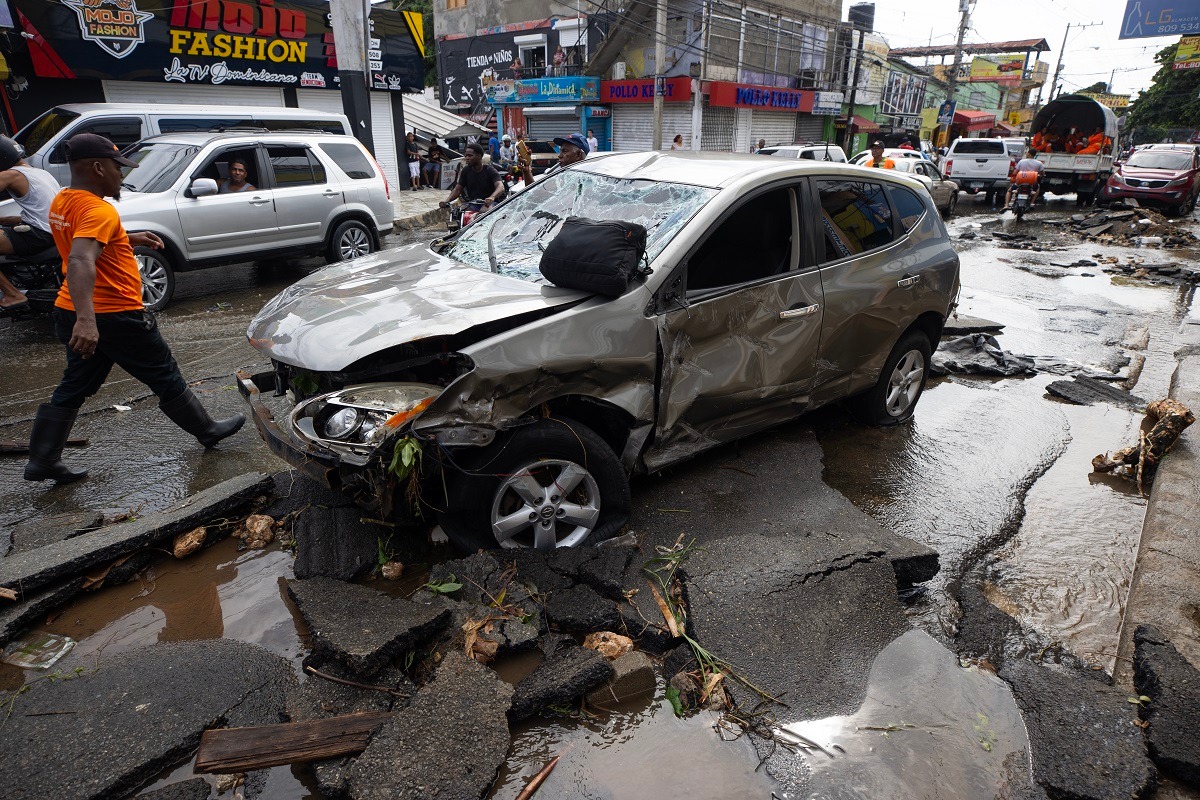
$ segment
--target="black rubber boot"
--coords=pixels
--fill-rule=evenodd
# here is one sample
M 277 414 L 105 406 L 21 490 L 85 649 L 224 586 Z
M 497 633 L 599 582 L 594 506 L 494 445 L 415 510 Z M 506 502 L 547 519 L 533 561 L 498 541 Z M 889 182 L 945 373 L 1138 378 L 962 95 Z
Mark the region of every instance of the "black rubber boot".
M 72 470 L 61 461 L 61 455 L 79 410 L 43 404 L 38 408 L 34 421 L 29 444 L 29 460 L 24 470 L 24 479 L 30 481 L 54 480 L 58 483 L 70 483 L 86 477 L 87 470 Z
M 236 433 L 244 424 L 245 416 L 239 413 L 228 419 L 219 421 L 213 420 L 196 396 L 189 388 L 180 396 L 168 402 L 160 402 L 160 409 L 176 424 L 185 431 L 193 435 L 206 448 L 212 448 L 221 440 Z

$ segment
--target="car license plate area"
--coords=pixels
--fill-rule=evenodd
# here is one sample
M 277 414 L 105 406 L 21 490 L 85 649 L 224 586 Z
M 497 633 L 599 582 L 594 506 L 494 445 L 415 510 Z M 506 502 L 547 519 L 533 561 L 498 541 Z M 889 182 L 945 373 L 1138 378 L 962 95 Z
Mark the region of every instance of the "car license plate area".
M 982 181 L 972 181 L 967 185 L 971 188 L 983 188 L 984 184 Z

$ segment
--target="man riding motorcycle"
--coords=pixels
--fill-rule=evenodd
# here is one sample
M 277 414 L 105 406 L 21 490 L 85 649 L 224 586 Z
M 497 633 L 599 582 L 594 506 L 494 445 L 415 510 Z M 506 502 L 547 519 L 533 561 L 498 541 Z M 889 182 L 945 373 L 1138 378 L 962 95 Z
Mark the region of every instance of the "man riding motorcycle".
M 43 251 L 54 246 L 48 218 L 50 204 L 61 188 L 53 176 L 47 171 L 30 166 L 24 161 L 24 148 L 9 137 L 0 136 L 0 190 L 7 190 L 21 212 L 18 216 L 0 217 L 0 255 L 25 256 Z M 28 309 L 28 299 L 0 272 L 0 314 L 18 314 Z
M 1034 173 L 1033 186 L 1030 202 L 1031 207 L 1040 198 L 1040 178 L 1045 165 L 1036 159 L 1037 152 L 1032 149 L 1027 149 L 1023 158 L 1017 162 L 1010 176 L 1010 185 L 1006 197 L 1006 204 L 1003 210 L 1011 210 L 1013 201 L 1016 194 L 1018 183 L 1018 178 L 1023 173 Z M 1028 176 L 1024 179 L 1028 181 Z

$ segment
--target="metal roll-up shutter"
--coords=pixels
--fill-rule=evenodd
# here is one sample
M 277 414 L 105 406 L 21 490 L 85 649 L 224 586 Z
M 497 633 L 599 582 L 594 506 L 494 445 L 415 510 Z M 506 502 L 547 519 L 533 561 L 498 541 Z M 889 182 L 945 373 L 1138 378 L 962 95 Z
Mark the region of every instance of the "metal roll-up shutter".
M 580 118 L 574 114 L 548 115 L 527 116 L 528 138 L 539 141 L 549 141 L 557 137 L 564 137 L 581 132 Z
M 735 111 L 735 125 L 734 152 L 748 153 L 750 148 L 758 140 L 751 138 L 752 118 L 752 109 L 738 108 Z
M 705 151 L 728 152 L 733 151 L 735 128 L 735 117 L 734 108 L 706 106 L 703 110 L 701 137 L 701 149 Z
M 370 92 L 371 126 L 375 157 L 383 171 L 393 191 L 402 185 L 399 179 L 399 164 L 403 159 L 398 155 L 393 122 L 390 92 Z M 407 173 L 407 161 L 404 167 Z
M 298 106 L 302 108 L 324 112 L 340 114 L 344 113 L 341 92 L 337 90 L 319 89 L 297 89 L 297 96 Z
M 797 114 L 790 112 L 772 112 L 756 110 L 752 113 L 751 126 L 751 139 L 755 144 L 761 139 L 765 140 L 768 145 L 777 144 L 791 144 L 795 142 Z
M 102 82 L 107 102 L 124 102 L 150 105 L 160 104 L 233 105 L 268 107 L 284 107 L 283 89 L 276 87 L 268 87 L 225 85 L 208 85 L 106 80 Z
M 613 150 L 636 151 L 653 150 L 653 106 L 649 104 L 615 106 L 613 110 Z M 692 130 L 692 104 L 672 103 L 663 107 L 662 138 L 662 150 L 669 150 L 675 135 L 682 135 L 685 149 L 690 149 Z
M 825 117 L 808 114 L 802 114 L 797 117 L 796 132 L 796 140 L 802 142 L 809 141 L 811 142 L 822 141 L 824 137 L 825 123 Z

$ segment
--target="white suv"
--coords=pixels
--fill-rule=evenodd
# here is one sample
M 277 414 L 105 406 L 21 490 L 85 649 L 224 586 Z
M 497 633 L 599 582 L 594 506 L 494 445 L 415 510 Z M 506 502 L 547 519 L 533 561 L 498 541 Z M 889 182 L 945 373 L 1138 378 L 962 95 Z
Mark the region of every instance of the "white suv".
M 777 145 L 763 148 L 758 151 L 758 155 L 768 155 L 778 157 L 845 163 L 848 159 L 840 146 L 823 142 L 792 145 Z
M 1017 160 L 1010 155 L 1006 141 L 1001 138 L 958 138 L 951 145 L 942 165 L 944 176 L 956 182 L 960 188 L 973 195 L 984 191 L 987 202 L 992 203 L 1008 188 L 1008 177 Z
M 251 131 L 232 133 L 176 133 L 147 138 L 124 152 L 140 166 L 126 170 L 121 200 L 116 203 L 126 230 L 155 232 L 164 241 L 165 249 L 135 248 L 143 279 L 143 294 L 148 310 L 165 308 L 174 291 L 174 272 L 269 257 L 273 258 L 322 254 L 330 263 L 374 252 L 393 225 L 393 206 L 385 177 L 369 152 L 354 137 L 309 131 L 285 133 Z M 237 159 L 246 164 L 248 189 L 233 194 L 219 191 L 229 174 L 229 164 Z

